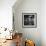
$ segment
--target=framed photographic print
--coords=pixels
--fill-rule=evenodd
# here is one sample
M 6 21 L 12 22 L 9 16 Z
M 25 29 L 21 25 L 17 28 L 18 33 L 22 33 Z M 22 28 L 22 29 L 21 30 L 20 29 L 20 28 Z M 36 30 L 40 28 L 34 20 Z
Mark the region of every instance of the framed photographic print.
M 22 27 L 27 27 L 36 28 L 37 26 L 37 13 L 22 13 Z

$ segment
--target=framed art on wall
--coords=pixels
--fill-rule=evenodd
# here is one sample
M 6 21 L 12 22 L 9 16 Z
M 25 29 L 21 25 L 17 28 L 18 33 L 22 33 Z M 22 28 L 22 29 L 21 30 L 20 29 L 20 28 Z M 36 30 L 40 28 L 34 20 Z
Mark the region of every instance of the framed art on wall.
M 37 26 L 37 13 L 22 13 L 22 27 L 27 27 L 36 28 Z

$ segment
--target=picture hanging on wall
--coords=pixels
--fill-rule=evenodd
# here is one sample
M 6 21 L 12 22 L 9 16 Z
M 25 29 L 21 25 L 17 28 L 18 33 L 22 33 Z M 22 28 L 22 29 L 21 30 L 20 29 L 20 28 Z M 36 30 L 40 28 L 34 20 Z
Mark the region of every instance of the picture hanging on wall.
M 37 13 L 22 13 L 22 27 L 26 27 L 35 28 L 37 27 Z

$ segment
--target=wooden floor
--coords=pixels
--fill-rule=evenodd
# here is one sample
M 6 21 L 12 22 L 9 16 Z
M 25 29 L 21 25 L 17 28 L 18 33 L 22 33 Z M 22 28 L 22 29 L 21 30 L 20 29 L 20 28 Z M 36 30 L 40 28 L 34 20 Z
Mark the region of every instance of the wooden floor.
M 0 46 L 16 46 L 15 43 L 15 39 L 11 40 L 6 40 L 6 42 L 2 43 Z

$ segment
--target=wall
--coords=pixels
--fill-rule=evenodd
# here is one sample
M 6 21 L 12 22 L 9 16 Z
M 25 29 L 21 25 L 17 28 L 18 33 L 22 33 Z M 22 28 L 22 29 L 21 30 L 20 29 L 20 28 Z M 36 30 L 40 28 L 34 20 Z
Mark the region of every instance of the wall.
M 0 27 L 6 27 L 10 29 L 12 28 L 12 7 L 16 1 L 17 0 L 0 0 Z
M 20 3 L 19 4 L 19 6 L 16 2 L 17 6 L 15 4 L 13 7 L 13 11 L 15 22 L 14 21 L 15 27 L 15 32 L 17 29 L 18 32 L 22 32 L 23 34 L 23 36 L 26 40 L 26 38 L 29 39 L 34 40 L 36 45 L 37 46 L 41 46 L 41 1 L 39 0 L 24 0 Z M 23 28 L 22 25 L 22 15 L 23 11 L 25 13 L 37 13 L 37 28 Z M 17 1 L 19 2 L 21 1 Z
M 41 37 L 42 39 L 41 38 L 42 42 L 42 46 L 46 46 L 46 0 L 42 0 L 41 3 Z

